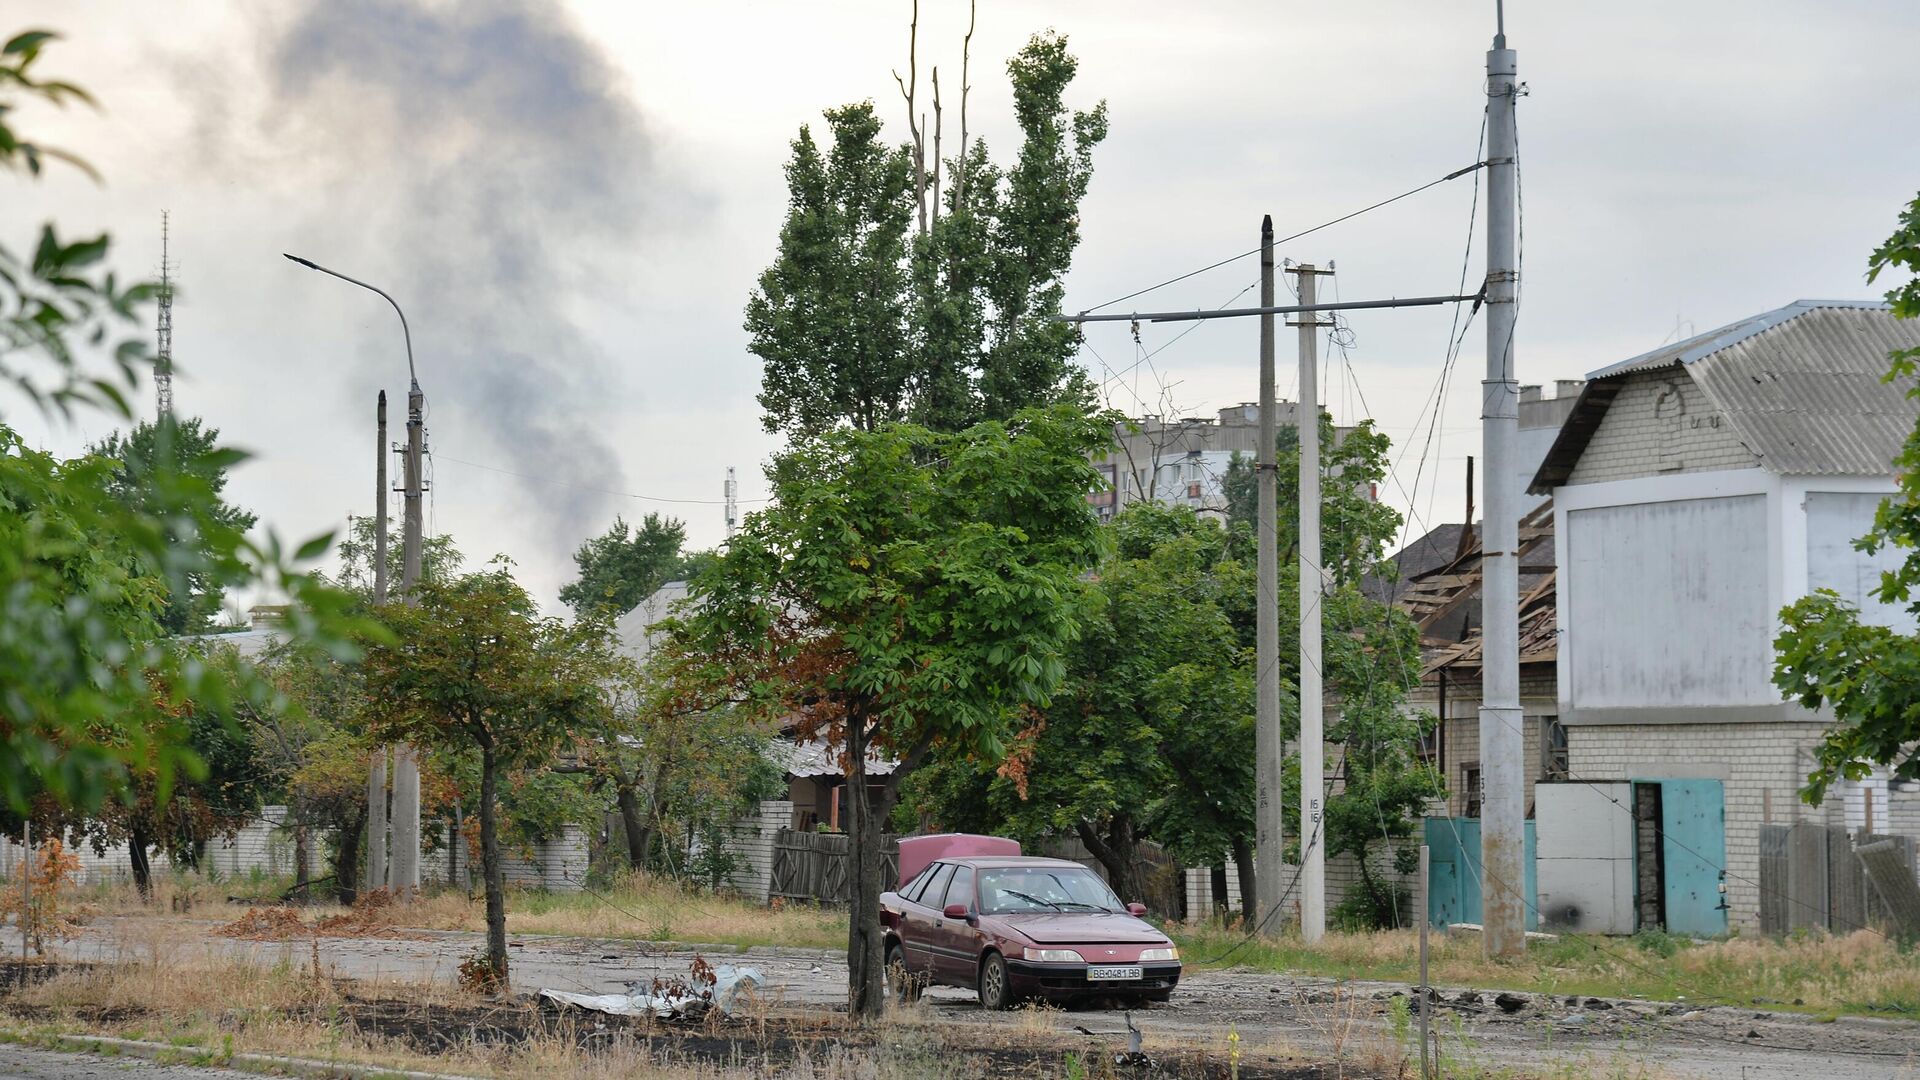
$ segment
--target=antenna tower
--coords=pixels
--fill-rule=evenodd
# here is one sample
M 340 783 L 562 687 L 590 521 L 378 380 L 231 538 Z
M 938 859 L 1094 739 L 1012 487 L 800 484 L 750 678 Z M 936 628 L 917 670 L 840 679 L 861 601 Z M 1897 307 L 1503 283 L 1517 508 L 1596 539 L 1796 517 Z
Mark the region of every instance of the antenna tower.
M 158 292 L 157 339 L 157 352 L 154 369 L 158 418 L 171 417 L 173 410 L 172 379 L 172 332 L 173 268 L 169 258 L 169 213 L 163 210 L 163 244 L 160 287 Z
M 726 477 L 724 485 L 725 524 L 727 537 L 731 539 L 735 532 L 738 521 L 737 496 L 737 484 L 734 467 L 729 466 L 726 470 Z

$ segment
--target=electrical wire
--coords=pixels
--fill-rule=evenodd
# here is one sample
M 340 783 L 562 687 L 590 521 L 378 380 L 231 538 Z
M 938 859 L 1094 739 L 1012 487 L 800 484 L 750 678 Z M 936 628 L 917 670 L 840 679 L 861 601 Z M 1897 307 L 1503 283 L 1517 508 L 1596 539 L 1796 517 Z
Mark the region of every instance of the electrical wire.
M 1407 191 L 1284 237 L 1274 240 L 1276 245 L 1298 239 L 1386 206 L 1469 173 L 1477 174 L 1485 165 L 1485 161 L 1477 161 L 1472 165 L 1459 169 Z M 1087 314 L 1154 291 L 1258 253 L 1264 244 L 1152 285 L 1084 309 L 1079 313 Z
M 449 462 L 489 471 L 555 485 L 622 497 L 662 503 L 708 505 L 724 505 L 726 500 L 671 498 L 645 495 L 572 483 L 543 476 L 539 476 L 456 458 L 448 457 Z M 771 498 L 736 499 L 740 503 L 760 503 L 771 502 Z

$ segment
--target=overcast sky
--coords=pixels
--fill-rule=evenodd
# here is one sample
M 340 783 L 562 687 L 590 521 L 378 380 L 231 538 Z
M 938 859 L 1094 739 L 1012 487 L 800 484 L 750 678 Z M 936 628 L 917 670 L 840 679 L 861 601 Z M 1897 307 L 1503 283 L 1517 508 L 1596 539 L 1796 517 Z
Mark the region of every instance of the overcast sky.
M 8 7 L 13 23 L 63 32 L 40 69 L 92 89 L 104 111 L 22 109 L 20 127 L 93 161 L 107 185 L 58 169 L 39 185 L 7 180 L 6 242 L 20 245 L 49 217 L 70 233 L 111 229 L 123 273 L 158 267 L 160 212 L 170 210 L 181 294 L 175 312 L 176 402 L 258 456 L 236 473 L 229 494 L 283 534 L 303 537 L 372 511 L 373 396 L 388 389 L 398 439 L 407 377 L 397 322 L 379 298 L 281 260 L 289 250 L 384 286 L 408 308 L 434 452 L 432 522 L 476 561 L 505 552 L 550 609 L 580 539 L 653 509 L 684 519 L 694 547 L 721 541 L 723 470 L 735 465 L 748 511 L 777 442 L 758 423 L 759 360 L 746 352 L 741 308 L 777 241 L 789 140 L 824 108 L 870 97 L 905 139 L 904 111 L 888 70 L 905 65 L 908 3 L 876 0 L 674 4 L 335 0 L 258 4 L 31 0 Z M 1516 353 L 1521 381 L 1549 383 L 1801 297 L 1862 298 L 1864 260 L 1920 185 L 1920 4 L 1670 0 L 1571 5 L 1513 0 L 1507 26 L 1530 95 L 1520 105 L 1525 273 Z M 1003 160 L 1015 148 L 1004 62 L 1033 31 L 1059 29 L 1082 62 L 1072 103 L 1109 102 L 1112 134 L 1099 151 L 1066 305 L 1080 310 L 1255 246 L 1263 212 L 1282 236 L 1421 184 L 1475 161 L 1492 0 L 1384 0 L 1343 4 L 982 1 L 973 50 L 971 123 Z M 1426 522 L 1460 516 L 1462 459 L 1475 452 L 1484 334 L 1470 332 L 1431 447 L 1429 401 L 1446 357 L 1450 310 L 1356 312 L 1348 363 L 1334 353 L 1323 398 L 1343 424 L 1370 413 L 1408 452 L 1387 497 L 1411 491 Z M 1243 320 L 1184 326 L 1092 327 L 1083 360 L 1119 409 L 1200 414 L 1255 397 L 1256 325 Z M 1344 299 L 1454 292 L 1461 269 L 1474 181 L 1468 176 L 1282 248 L 1282 257 L 1334 265 Z M 1144 310 L 1219 306 L 1253 283 L 1258 267 L 1245 259 L 1120 305 Z M 922 72 L 938 63 L 951 110 L 967 13 L 963 0 L 926 0 L 921 23 Z M 51 425 L 14 398 L 0 398 L 0 413 L 39 445 L 70 452 L 109 430 L 99 414 Z M 1290 334 L 1283 338 L 1280 394 L 1294 386 Z M 1478 284 L 1484 235 L 1476 235 L 1467 292 Z

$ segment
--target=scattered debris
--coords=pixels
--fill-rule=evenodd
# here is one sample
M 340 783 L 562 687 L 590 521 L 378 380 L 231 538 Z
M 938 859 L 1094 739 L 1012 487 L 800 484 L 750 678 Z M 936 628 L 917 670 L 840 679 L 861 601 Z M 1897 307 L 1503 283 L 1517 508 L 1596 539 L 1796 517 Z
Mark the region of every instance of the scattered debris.
M 616 1016 L 652 1016 L 673 1020 L 698 1021 L 716 1009 L 722 1016 L 731 1016 L 740 995 L 765 985 L 765 978 L 756 968 L 727 965 L 711 966 L 701 957 L 695 957 L 691 965 L 689 978 L 660 979 L 630 983 L 625 994 L 579 994 L 543 988 L 539 995 L 542 999 Z
M 1529 1002 L 1526 997 L 1508 992 L 1501 992 L 1494 998 L 1494 1004 L 1504 1013 L 1511 1015 L 1526 1007 Z
M 253 941 L 278 941 L 311 935 L 312 931 L 294 910 L 283 907 L 251 908 L 233 921 L 215 929 L 213 933 L 220 936 Z

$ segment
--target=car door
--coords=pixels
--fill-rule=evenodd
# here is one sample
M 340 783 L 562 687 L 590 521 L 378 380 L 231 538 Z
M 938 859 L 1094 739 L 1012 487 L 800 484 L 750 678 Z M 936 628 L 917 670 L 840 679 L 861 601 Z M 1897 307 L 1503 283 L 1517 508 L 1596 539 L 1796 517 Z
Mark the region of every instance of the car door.
M 916 974 L 930 975 L 935 973 L 933 945 L 939 933 L 940 909 L 953 869 L 952 863 L 936 863 L 923 874 L 923 887 L 911 898 L 902 896 L 902 940 L 908 969 Z
M 974 924 L 964 919 L 946 918 L 943 909 L 949 905 L 960 904 L 970 912 L 978 911 L 975 895 L 975 872 L 972 866 L 958 863 L 948 882 L 944 900 L 935 907 L 936 924 L 931 943 L 935 974 L 940 981 L 956 986 L 971 987 L 974 982 L 978 960 L 978 932 Z

